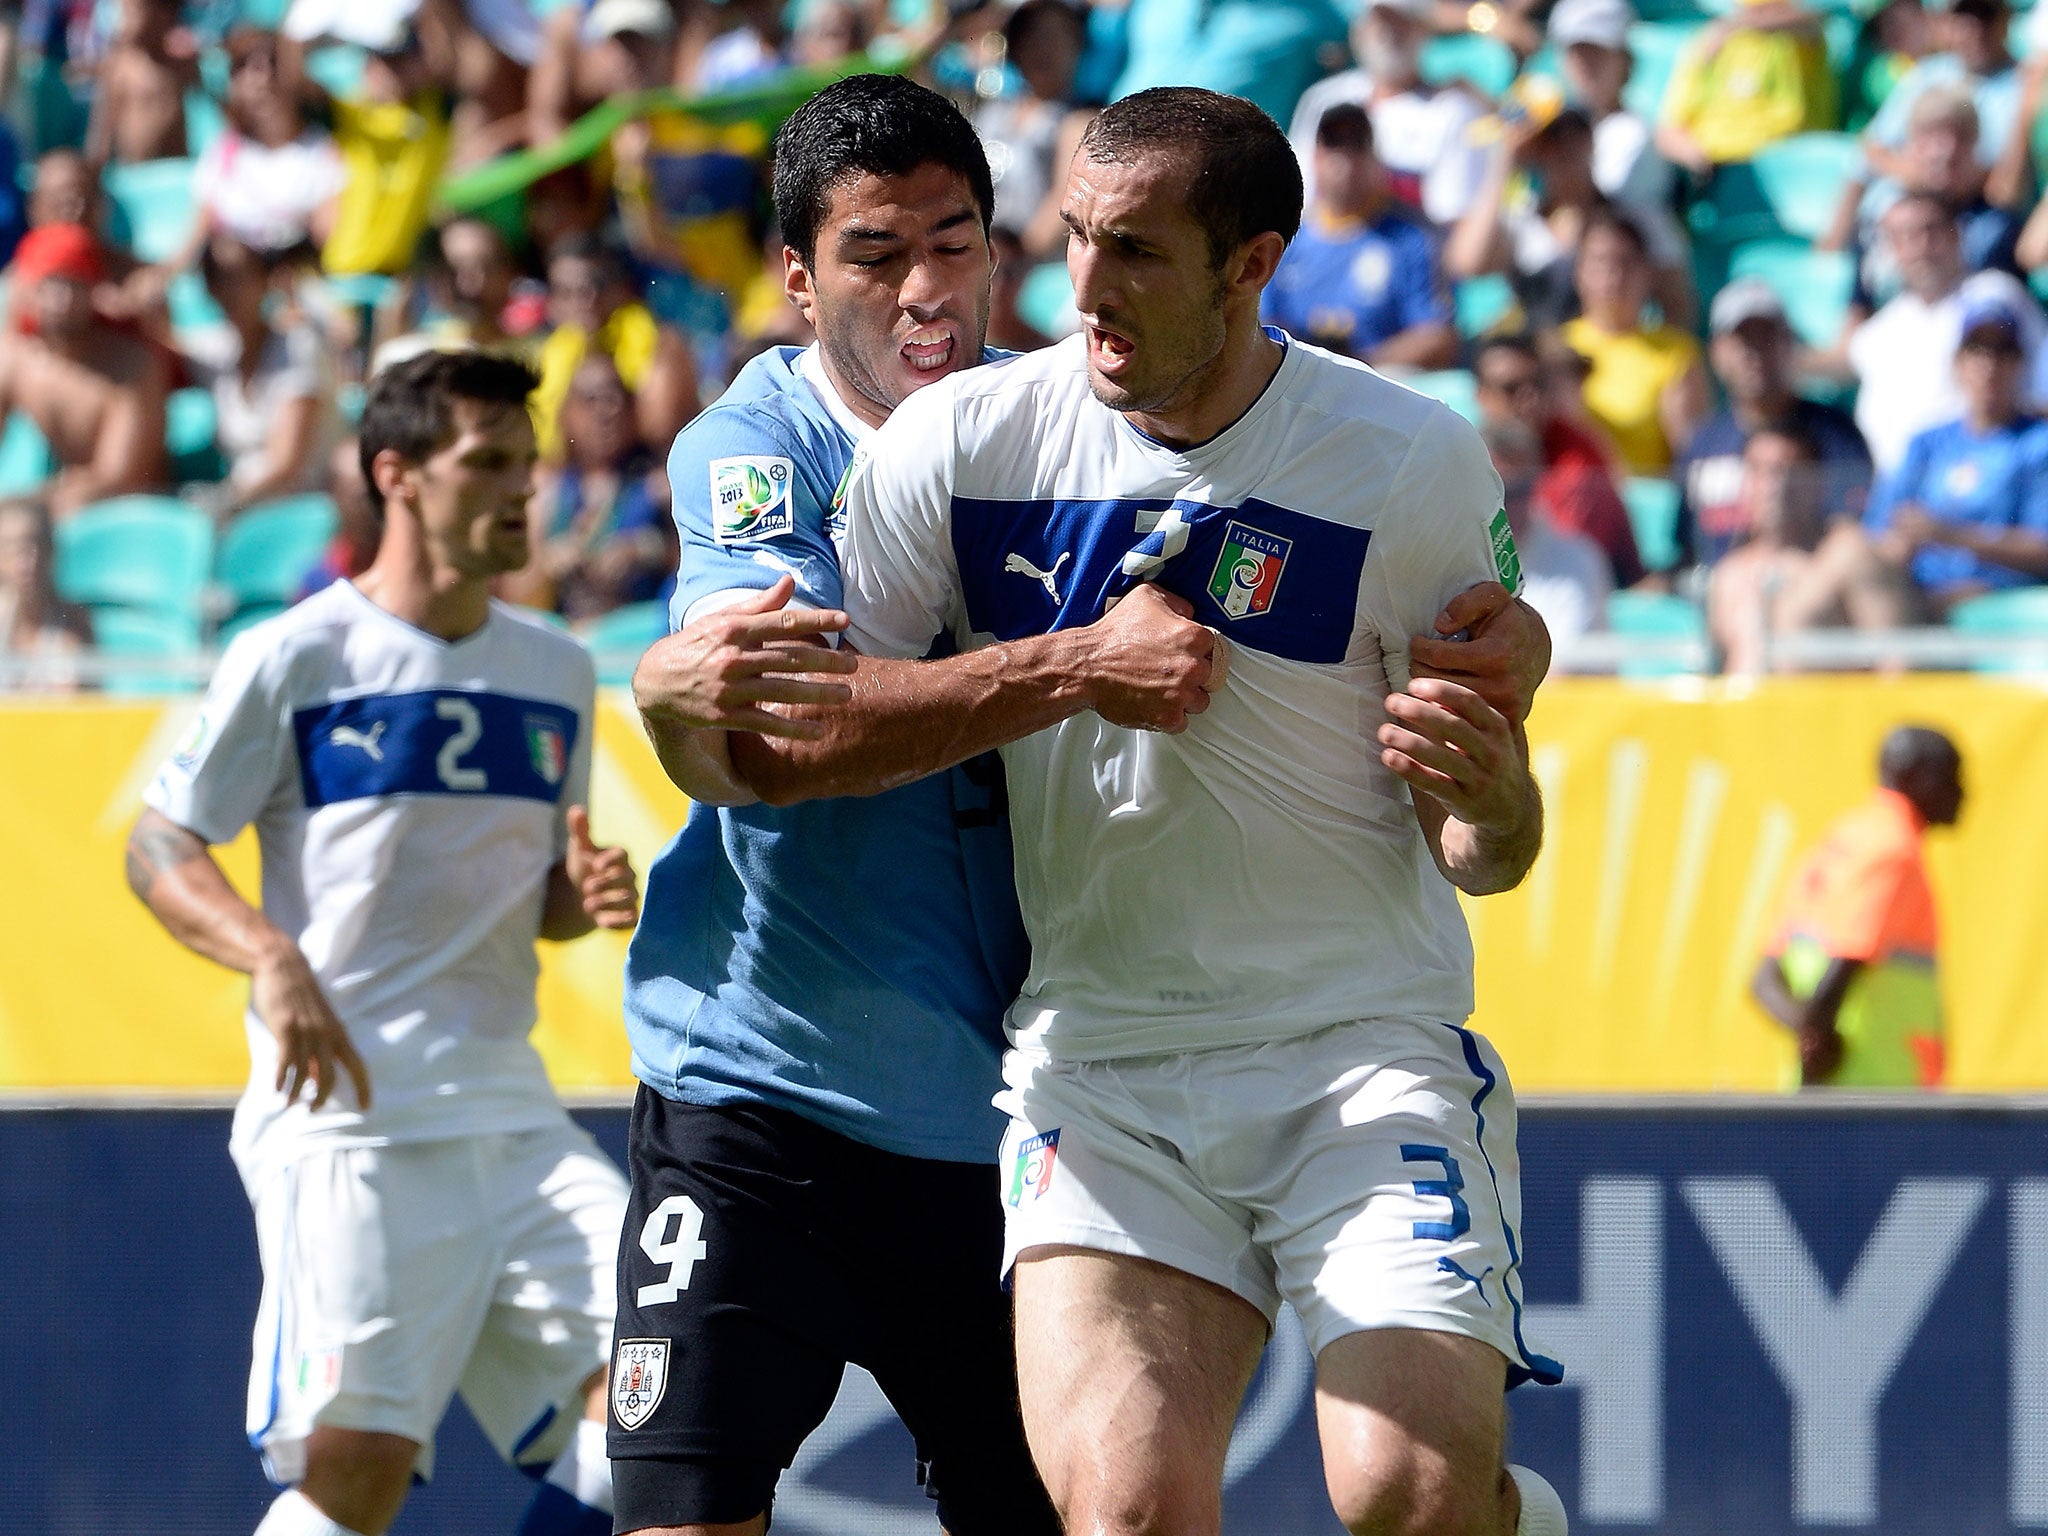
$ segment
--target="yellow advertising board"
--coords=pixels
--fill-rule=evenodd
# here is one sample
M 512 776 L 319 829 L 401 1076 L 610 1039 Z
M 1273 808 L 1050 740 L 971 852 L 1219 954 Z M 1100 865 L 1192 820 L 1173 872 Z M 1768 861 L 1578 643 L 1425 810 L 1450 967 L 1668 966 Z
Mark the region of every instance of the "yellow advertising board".
M 1467 904 L 1478 952 L 1479 1026 L 1496 1040 L 1522 1091 L 1764 1091 L 1781 1085 L 1790 1054 L 1784 1038 L 1747 999 L 1746 987 L 1792 864 L 1836 815 L 1869 792 L 1878 742 L 1891 725 L 1914 720 L 1946 728 L 1963 747 L 1970 797 L 1960 828 L 1930 838 L 1930 861 L 1945 928 L 1941 955 L 1953 1087 L 1981 1090 L 2048 1089 L 2048 859 L 2048 693 L 2022 683 L 1970 677 L 1792 679 L 1756 685 L 1559 679 L 1546 686 L 1530 734 L 1551 817 L 1546 852 L 1521 890 Z M 0 1088 L 49 1092 L 122 1088 L 226 1090 L 242 1082 L 245 981 L 179 949 L 125 889 L 121 850 L 148 778 L 185 729 L 197 700 L 0 702 L 0 856 L 10 877 L 0 891 Z M 598 933 L 568 946 L 544 945 L 538 1040 L 559 1085 L 574 1091 L 625 1087 L 630 1082 L 618 1008 L 624 939 Z M 686 802 L 663 778 L 623 694 L 600 699 L 591 802 L 597 839 L 625 843 L 642 871 L 680 823 Z M 221 853 L 231 877 L 254 894 L 255 852 L 247 836 Z

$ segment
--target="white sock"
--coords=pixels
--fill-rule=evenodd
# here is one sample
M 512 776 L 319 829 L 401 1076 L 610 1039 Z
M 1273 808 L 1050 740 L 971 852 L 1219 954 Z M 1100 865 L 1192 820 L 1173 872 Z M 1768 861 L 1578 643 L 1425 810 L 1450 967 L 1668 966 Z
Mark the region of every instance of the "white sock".
M 1521 1509 L 1515 1536 L 1568 1536 L 1568 1521 L 1561 1498 L 1551 1484 L 1539 1474 L 1524 1466 L 1510 1465 L 1507 1469 L 1521 1493 Z
M 294 1487 L 283 1494 L 274 1502 L 255 1532 L 255 1536 L 361 1536 L 331 1519 Z
M 586 1418 L 580 1420 L 568 1445 L 551 1466 L 545 1481 L 561 1489 L 586 1507 L 612 1514 L 614 1506 L 610 1464 L 606 1442 L 606 1426 L 603 1422 Z

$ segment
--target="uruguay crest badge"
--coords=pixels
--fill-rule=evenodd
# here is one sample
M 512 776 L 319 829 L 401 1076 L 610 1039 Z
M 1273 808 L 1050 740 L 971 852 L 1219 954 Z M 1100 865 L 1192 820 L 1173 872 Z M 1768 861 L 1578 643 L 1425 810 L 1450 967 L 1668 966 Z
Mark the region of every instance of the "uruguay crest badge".
M 1272 605 L 1292 541 L 1231 520 L 1226 527 L 1223 548 L 1209 582 L 1208 591 L 1228 619 L 1241 619 L 1267 612 Z
M 668 1380 L 670 1339 L 621 1339 L 617 1346 L 610 1379 L 612 1414 L 623 1429 L 630 1431 L 638 1428 L 650 1418 L 662 1399 Z

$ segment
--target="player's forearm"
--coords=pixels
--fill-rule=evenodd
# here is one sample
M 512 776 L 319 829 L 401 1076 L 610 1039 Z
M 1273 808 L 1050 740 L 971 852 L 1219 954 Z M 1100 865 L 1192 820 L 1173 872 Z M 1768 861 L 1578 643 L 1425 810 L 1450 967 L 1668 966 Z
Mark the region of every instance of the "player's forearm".
M 151 809 L 139 819 L 126 847 L 126 872 L 130 887 L 176 940 L 195 952 L 222 965 L 249 975 L 295 946 L 293 940 L 238 894 L 198 836 Z
M 728 737 L 731 759 L 738 778 L 763 800 L 776 805 L 835 796 L 875 794 L 928 775 L 1058 723 L 1090 706 L 1087 655 L 1092 635 L 1085 629 L 1024 638 L 929 662 L 908 662 L 862 657 L 851 679 L 852 697 L 846 704 L 823 709 L 792 708 L 783 712 L 823 724 L 825 734 L 812 741 L 736 732 Z
M 735 771 L 729 746 L 734 733 L 721 729 L 690 726 L 652 711 L 642 710 L 643 725 L 659 761 L 669 779 L 695 802 L 717 806 L 740 806 L 754 803 L 761 798 Z
M 1479 897 L 1512 889 L 1526 877 L 1541 849 L 1544 815 L 1540 793 L 1533 778 L 1523 771 L 1518 778 L 1520 790 L 1512 813 L 1492 823 L 1468 822 L 1444 812 L 1435 847 L 1441 872 L 1466 894 Z

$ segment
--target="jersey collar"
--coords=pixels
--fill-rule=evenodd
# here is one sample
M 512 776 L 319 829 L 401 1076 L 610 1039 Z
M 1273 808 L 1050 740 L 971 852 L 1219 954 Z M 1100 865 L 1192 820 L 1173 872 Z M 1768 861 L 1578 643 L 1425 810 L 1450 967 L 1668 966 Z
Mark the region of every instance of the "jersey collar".
M 858 445 L 865 442 L 876 430 L 852 411 L 831 381 L 823 366 L 818 344 L 814 343 L 800 352 L 796 360 L 796 372 L 810 387 L 835 423 Z

